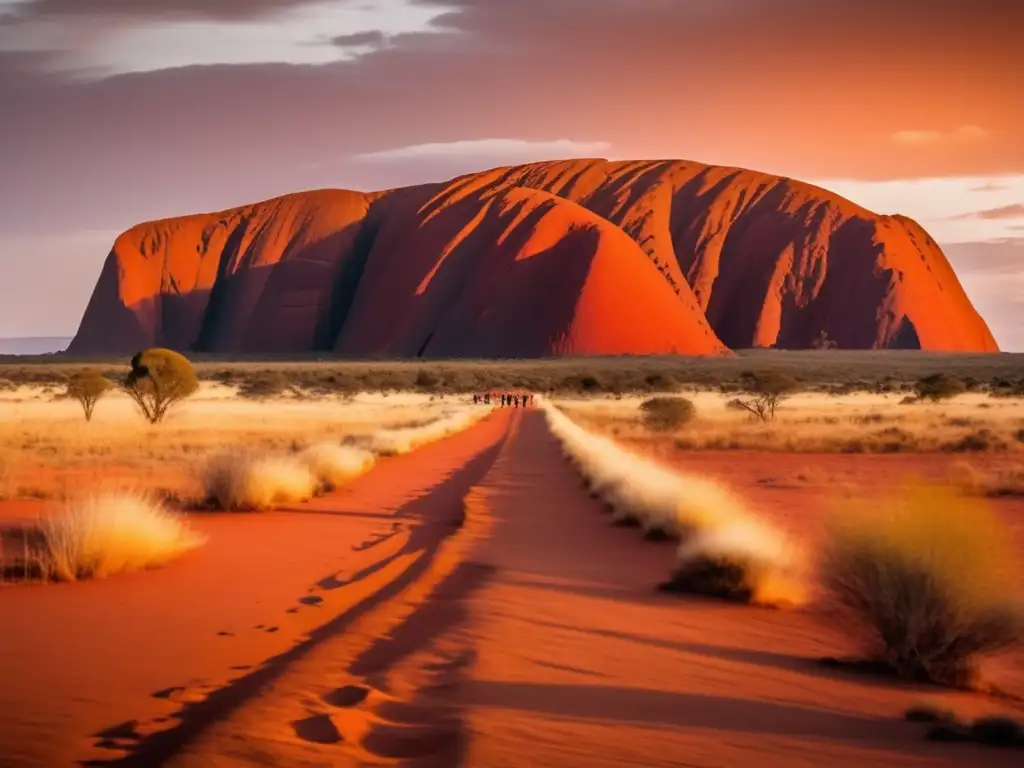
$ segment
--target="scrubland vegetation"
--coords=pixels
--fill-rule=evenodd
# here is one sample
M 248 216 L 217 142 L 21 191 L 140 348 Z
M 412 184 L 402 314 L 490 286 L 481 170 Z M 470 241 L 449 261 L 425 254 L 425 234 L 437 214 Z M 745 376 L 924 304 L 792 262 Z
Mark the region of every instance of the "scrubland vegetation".
M 589 428 L 627 442 L 676 451 L 709 450 L 741 450 L 808 453 L 880 453 L 935 452 L 973 454 L 990 452 L 1019 453 L 1024 457 L 1024 398 L 996 398 L 982 394 L 964 395 L 951 401 L 902 403 L 901 395 L 830 395 L 819 393 L 795 393 L 778 407 L 773 421 L 767 422 L 731 405 L 735 398 L 721 393 L 703 392 L 688 396 L 695 413 L 676 428 L 652 430 L 640 397 L 577 399 L 557 399 L 573 416 Z
M 740 393 L 752 374 L 763 377 L 781 374 L 793 379 L 798 391 L 834 394 L 869 393 L 912 393 L 922 380 L 937 373 L 958 381 L 966 392 L 1024 397 L 1024 355 L 953 355 L 938 353 L 882 351 L 799 351 L 755 350 L 724 358 L 650 357 L 565 358 L 549 360 L 344 361 L 312 354 L 277 360 L 228 360 L 208 355 L 190 355 L 198 380 L 237 388 L 241 394 L 255 399 L 281 396 L 320 397 L 368 392 L 401 391 L 440 395 L 506 388 L 560 395 L 675 393 L 692 390 Z M 122 382 L 131 370 L 125 360 L 81 359 L 57 355 L 33 358 L 0 356 L 0 389 L 28 385 L 62 388 L 74 373 L 89 368 L 97 369 L 114 382 Z
M 885 498 L 839 509 L 835 515 L 821 555 L 822 582 L 851 615 L 849 627 L 863 630 L 868 656 L 905 678 L 958 686 L 975 683 L 977 658 L 1024 642 L 1024 605 L 1016 591 L 1017 566 L 1011 531 L 979 501 L 969 499 L 948 488 L 913 486 Z
M 4 556 L 0 566 L 0 574 L 5 579 L 69 581 L 91 578 L 104 578 L 118 573 L 162 565 L 201 545 L 205 539 L 191 528 L 181 513 L 168 509 L 155 499 L 139 494 L 115 493 L 98 493 L 67 501 L 51 514 L 40 517 L 36 524 L 9 529 L 0 544 L 0 551 Z
M 594 493 L 610 505 L 614 522 L 636 524 L 650 537 L 680 541 L 676 567 L 666 588 L 722 597 L 726 599 L 772 605 L 801 602 L 804 598 L 801 576 L 801 556 L 783 534 L 758 517 L 725 488 L 708 479 L 671 471 L 622 449 L 612 441 L 581 428 L 549 402 L 542 403 L 552 430 L 561 443 L 567 456 L 580 471 Z
M 909 679 L 963 687 L 976 684 L 978 659 L 1024 643 L 1024 604 L 1017 595 L 1018 567 L 1012 531 L 980 501 L 951 486 L 911 485 L 901 494 L 848 504 L 837 510 L 813 566 L 780 532 L 727 489 L 705 478 L 675 471 L 629 452 L 608 438 L 583 429 L 550 402 L 543 403 L 552 430 L 594 494 L 611 506 L 613 522 L 634 524 L 659 538 L 679 541 L 675 568 L 666 589 L 771 605 L 802 602 L 819 585 L 849 613 L 846 625 L 862 639 L 866 661 Z

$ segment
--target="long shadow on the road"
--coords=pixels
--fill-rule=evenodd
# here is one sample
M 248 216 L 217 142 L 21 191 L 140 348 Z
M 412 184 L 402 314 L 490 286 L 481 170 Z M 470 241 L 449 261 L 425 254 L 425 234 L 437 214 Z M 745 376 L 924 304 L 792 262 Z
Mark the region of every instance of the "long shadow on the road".
M 398 577 L 350 608 L 309 633 L 309 637 L 283 653 L 268 659 L 254 671 L 213 692 L 203 701 L 187 705 L 174 715 L 179 724 L 138 740 L 128 755 L 110 760 L 91 760 L 80 763 L 87 766 L 129 766 L 133 768 L 153 768 L 174 757 L 212 726 L 229 718 L 231 714 L 288 671 L 289 666 L 303 658 L 315 648 L 344 631 L 360 618 L 399 594 L 426 572 L 443 541 L 460 527 L 464 518 L 463 499 L 470 489 L 482 480 L 496 459 L 508 435 L 503 432 L 492 445 L 468 461 L 441 483 L 400 510 L 400 517 L 419 519 L 402 551 L 385 561 L 385 565 L 401 555 L 415 554 L 415 558 Z M 379 565 L 360 574 L 363 579 L 383 567 Z

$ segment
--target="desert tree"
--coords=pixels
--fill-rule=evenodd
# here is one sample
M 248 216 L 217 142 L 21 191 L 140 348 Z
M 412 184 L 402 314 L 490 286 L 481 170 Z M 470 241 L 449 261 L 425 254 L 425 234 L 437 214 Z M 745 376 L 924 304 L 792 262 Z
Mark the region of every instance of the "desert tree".
M 85 419 L 91 421 L 97 402 L 112 388 L 111 382 L 97 369 L 86 369 L 72 375 L 68 381 L 65 396 L 77 400 L 83 408 Z
M 741 377 L 740 387 L 745 396 L 734 400 L 735 406 L 744 410 L 755 416 L 764 423 L 770 423 L 774 421 L 777 409 L 780 403 L 798 389 L 798 382 L 787 374 L 775 371 L 765 372 L 744 372 Z
M 124 381 L 124 389 L 136 403 L 147 420 L 153 424 L 161 423 L 170 408 L 195 393 L 200 386 L 193 366 L 183 355 L 168 349 L 152 348 L 137 353 L 131 362 L 131 369 Z

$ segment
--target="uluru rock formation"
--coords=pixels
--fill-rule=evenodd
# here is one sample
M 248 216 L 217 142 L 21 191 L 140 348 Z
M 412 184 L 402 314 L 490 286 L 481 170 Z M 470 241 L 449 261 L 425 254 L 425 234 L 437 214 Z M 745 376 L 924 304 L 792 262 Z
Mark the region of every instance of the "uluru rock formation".
M 573 160 L 495 169 L 444 182 L 373 193 L 327 190 L 299 193 L 223 212 L 156 221 L 134 227 L 116 240 L 69 353 L 129 353 L 148 345 L 219 353 L 329 351 L 351 356 L 432 357 L 530 357 L 567 354 L 728 354 L 727 347 L 808 348 L 824 334 L 844 349 L 897 348 L 960 351 L 998 351 L 994 339 L 963 290 L 941 250 L 920 226 L 905 217 L 877 215 L 825 190 L 786 178 L 684 161 L 624 162 Z

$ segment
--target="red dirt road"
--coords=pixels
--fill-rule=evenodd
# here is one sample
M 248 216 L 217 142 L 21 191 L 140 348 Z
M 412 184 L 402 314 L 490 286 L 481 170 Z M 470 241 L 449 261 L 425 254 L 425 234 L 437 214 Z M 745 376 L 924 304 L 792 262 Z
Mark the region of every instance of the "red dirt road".
M 613 528 L 564 459 L 538 411 L 504 411 L 460 435 L 382 465 L 343 493 L 275 515 L 206 519 L 212 541 L 200 554 L 162 570 L 93 584 L 0 590 L 0 616 L 21 610 L 0 642 L 0 759 L 0 766 L 61 766 L 85 759 L 101 765 L 174 766 L 471 766 L 475 768 L 591 768 L 609 766 L 1015 765 L 1020 754 L 965 745 L 939 745 L 925 741 L 920 727 L 900 720 L 905 707 L 925 699 L 942 702 L 965 715 L 1006 710 L 1006 705 L 984 697 L 884 682 L 822 670 L 816 658 L 851 653 L 845 631 L 815 611 L 772 611 L 662 595 L 653 588 L 668 574 L 674 547 L 643 541 L 636 531 Z M 249 666 L 229 679 L 224 664 Z M 315 606 L 296 602 L 299 597 L 324 598 Z M 378 540 L 355 553 L 352 543 Z

